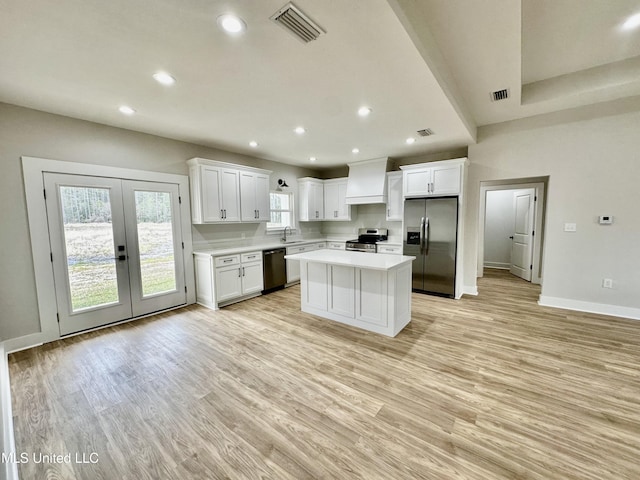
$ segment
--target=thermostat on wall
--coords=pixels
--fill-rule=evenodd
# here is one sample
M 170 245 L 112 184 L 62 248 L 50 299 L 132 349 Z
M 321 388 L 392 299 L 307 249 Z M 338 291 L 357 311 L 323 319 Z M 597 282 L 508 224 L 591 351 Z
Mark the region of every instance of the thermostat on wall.
M 607 215 L 601 215 L 603 216 L 599 216 L 599 224 L 604 225 L 612 224 L 613 222 L 613 216 Z

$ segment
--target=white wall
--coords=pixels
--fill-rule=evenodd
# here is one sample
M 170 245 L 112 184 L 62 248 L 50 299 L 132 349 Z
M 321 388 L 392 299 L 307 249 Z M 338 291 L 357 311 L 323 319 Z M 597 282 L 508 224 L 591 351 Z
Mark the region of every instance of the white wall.
M 509 268 L 511 260 L 511 252 L 512 242 L 509 236 L 512 236 L 515 223 L 514 198 L 514 194 L 513 190 L 498 190 L 496 191 L 487 191 L 486 196 L 485 238 L 484 247 L 484 263 L 485 267 Z
M 188 174 L 186 160 L 193 157 L 201 157 L 273 170 L 270 188 L 275 189 L 278 178 L 285 178 L 293 190 L 297 188 L 296 178 L 306 176 L 318 176 L 316 171 L 154 136 L 0 103 L 0 224 L 0 253 L 2 268 L 0 272 L 0 341 L 40 332 L 24 190 L 20 157 L 25 156 L 179 174 Z M 246 226 L 239 227 L 207 225 L 193 228 L 193 240 L 195 245 L 204 241 L 240 238 L 243 232 L 247 235 L 264 235 L 264 227 Z
M 478 144 L 469 147 L 469 179 L 466 189 L 467 197 L 465 247 L 465 285 L 474 285 L 477 259 L 477 236 L 480 182 L 486 180 L 511 179 L 549 175 L 543 268 L 544 274 L 542 297 L 626 307 L 626 313 L 640 313 L 640 230 L 640 216 L 637 209 L 640 204 L 640 114 L 637 110 L 619 114 L 630 102 L 623 101 L 608 105 L 600 105 L 479 128 Z M 614 226 L 598 226 L 597 217 L 603 213 L 615 216 Z M 577 233 L 568 233 L 563 231 L 564 222 L 577 223 Z M 614 289 L 603 289 L 600 284 L 605 277 L 614 279 Z

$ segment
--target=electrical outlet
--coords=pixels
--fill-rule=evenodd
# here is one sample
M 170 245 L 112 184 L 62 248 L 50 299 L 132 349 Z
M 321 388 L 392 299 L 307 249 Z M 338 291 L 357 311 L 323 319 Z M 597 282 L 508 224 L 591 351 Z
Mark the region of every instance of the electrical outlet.
M 564 226 L 564 231 L 567 232 L 576 232 L 577 228 L 577 225 L 574 223 L 565 223 Z
M 605 288 L 613 288 L 613 281 L 612 279 L 604 278 L 602 281 L 602 287 Z

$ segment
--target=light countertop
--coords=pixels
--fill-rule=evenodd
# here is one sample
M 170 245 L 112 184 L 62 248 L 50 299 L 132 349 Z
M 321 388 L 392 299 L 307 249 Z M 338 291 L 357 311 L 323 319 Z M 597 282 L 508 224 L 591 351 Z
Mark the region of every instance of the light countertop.
M 349 266 L 360 268 L 376 270 L 389 270 L 413 261 L 416 257 L 410 256 L 386 254 L 336 250 L 328 250 L 323 249 L 319 250 L 290 255 L 286 255 L 285 259 L 306 261 L 336 265 Z

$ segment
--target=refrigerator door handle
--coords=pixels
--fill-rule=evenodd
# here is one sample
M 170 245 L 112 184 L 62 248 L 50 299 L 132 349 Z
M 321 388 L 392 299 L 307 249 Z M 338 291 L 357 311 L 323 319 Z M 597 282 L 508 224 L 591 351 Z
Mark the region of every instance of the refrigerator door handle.
M 429 248 L 429 239 L 430 235 L 429 228 L 429 219 L 427 216 L 425 219 L 424 231 L 425 241 L 425 248 L 424 255 L 428 254 Z
M 424 253 L 424 243 L 425 237 L 424 239 L 425 231 L 425 217 L 421 217 L 420 232 L 420 254 Z

